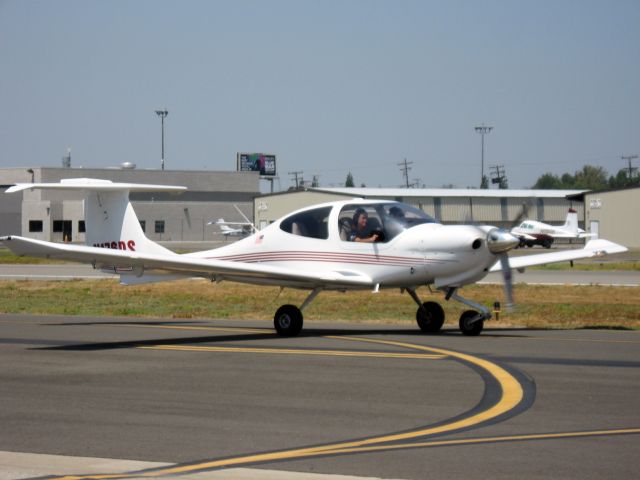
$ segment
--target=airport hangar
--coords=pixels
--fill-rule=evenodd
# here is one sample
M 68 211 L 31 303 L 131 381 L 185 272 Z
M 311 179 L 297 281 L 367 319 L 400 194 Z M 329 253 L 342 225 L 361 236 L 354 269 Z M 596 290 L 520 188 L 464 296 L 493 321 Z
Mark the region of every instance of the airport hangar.
M 584 205 L 584 215 L 586 230 L 602 238 L 616 242 L 633 249 L 640 249 L 640 201 L 640 187 L 631 187 L 618 189 L 593 191 L 588 191 L 567 197 L 573 201 L 578 201 Z
M 50 241 L 67 241 L 84 243 L 84 217 L 83 194 L 79 192 L 64 191 L 30 190 L 4 195 L 5 189 L 16 183 L 56 183 L 65 178 L 90 178 L 103 179 L 119 182 L 186 186 L 188 190 L 180 194 L 131 192 L 130 199 L 147 237 L 155 241 L 164 242 L 218 242 L 224 239 L 218 226 L 209 222 L 214 222 L 221 217 L 228 221 L 243 221 L 235 206 L 239 208 L 250 219 L 252 215 L 253 199 L 261 193 L 259 172 L 162 170 L 151 170 L 127 168 L 65 168 L 36 167 L 30 168 L 0 168 L 0 235 L 19 234 L 27 237 Z
M 475 223 L 510 228 L 522 210 L 523 204 L 527 205 L 527 218 L 553 224 L 564 224 L 569 207 L 575 209 L 580 220 L 584 218 L 584 208 L 580 195 L 584 194 L 583 190 L 481 189 L 433 189 L 395 188 L 306 188 L 291 191 L 257 196 L 254 202 L 254 217 L 257 228 L 261 228 L 293 210 L 318 203 L 356 198 L 387 200 L 395 200 L 409 204 L 421 209 L 444 224 Z

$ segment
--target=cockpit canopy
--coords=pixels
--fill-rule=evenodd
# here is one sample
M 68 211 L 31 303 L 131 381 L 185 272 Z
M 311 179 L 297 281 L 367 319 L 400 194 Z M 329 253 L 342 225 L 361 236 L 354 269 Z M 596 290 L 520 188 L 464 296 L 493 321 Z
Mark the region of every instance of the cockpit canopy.
M 403 231 L 416 225 L 427 223 L 433 223 L 437 221 L 418 208 L 401 203 L 388 203 L 375 204 L 347 204 L 341 209 L 338 222 L 339 224 L 340 238 L 347 241 L 352 240 L 355 234 L 369 236 L 374 233 L 378 233 L 380 242 L 387 242 Z M 367 217 L 365 231 L 357 233 L 358 216 L 363 210 Z
M 382 202 L 380 203 L 354 203 L 344 205 L 339 212 L 337 225 L 340 239 L 344 241 L 353 241 L 356 235 L 361 236 L 370 236 L 376 232 L 378 242 L 388 242 L 404 230 L 423 223 L 435 223 L 436 220 L 418 208 L 401 203 L 393 202 Z M 281 222 L 280 227 L 283 231 L 293 234 L 318 239 L 329 239 L 329 219 L 333 206 L 324 206 L 292 214 Z M 357 225 L 358 221 L 357 217 L 363 212 L 367 218 L 365 229 L 359 231 Z

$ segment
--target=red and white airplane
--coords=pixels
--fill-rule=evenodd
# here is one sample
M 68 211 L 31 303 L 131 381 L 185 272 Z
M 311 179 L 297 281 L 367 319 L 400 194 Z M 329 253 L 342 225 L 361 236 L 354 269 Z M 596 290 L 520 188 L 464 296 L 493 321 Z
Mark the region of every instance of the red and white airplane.
M 569 239 L 580 239 L 590 237 L 594 235 L 578 227 L 578 219 L 577 212 L 573 209 L 569 209 L 567 215 L 564 225 L 550 225 L 542 222 L 526 219 L 510 232 L 521 239 L 521 246 L 527 246 L 531 247 L 535 244 L 539 244 L 548 249 L 556 238 Z
M 185 187 L 121 183 L 94 179 L 67 179 L 59 183 L 19 184 L 9 188 L 7 193 L 31 189 L 75 190 L 85 192 L 86 246 L 54 243 L 17 236 L 0 237 L 0 241 L 18 255 L 57 258 L 91 263 L 94 267 L 120 275 L 120 283 L 128 285 L 190 277 L 202 277 L 217 282 L 225 280 L 263 285 L 274 285 L 310 290 L 309 295 L 301 306 L 283 305 L 275 312 L 274 325 L 279 335 L 294 336 L 302 330 L 303 310 L 323 290 L 373 290 L 392 288 L 407 291 L 417 304 L 416 321 L 424 332 L 439 332 L 444 322 L 444 311 L 436 301 L 422 302 L 415 290 L 421 286 L 432 286 L 444 293 L 446 300 L 454 299 L 472 308 L 461 315 L 458 326 L 465 335 L 478 335 L 491 315 L 489 308 L 458 295 L 459 288 L 479 281 L 491 271 L 503 271 L 507 303 L 511 303 L 511 269 L 627 251 L 625 247 L 603 239 L 589 241 L 583 249 L 509 258 L 507 252 L 519 244 L 519 239 L 507 231 L 488 226 L 442 225 L 417 208 L 399 202 L 357 199 L 320 204 L 295 211 L 248 237 L 217 249 L 186 254 L 177 254 L 146 238 L 129 200 L 129 192 L 150 191 L 181 192 Z

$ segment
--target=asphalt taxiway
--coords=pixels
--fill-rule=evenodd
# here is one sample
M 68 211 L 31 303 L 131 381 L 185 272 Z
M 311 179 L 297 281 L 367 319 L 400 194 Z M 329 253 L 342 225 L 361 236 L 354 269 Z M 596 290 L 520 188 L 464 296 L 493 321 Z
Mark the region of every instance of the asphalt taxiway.
M 420 335 L 411 324 L 405 328 L 346 324 L 308 324 L 302 336 L 288 339 L 277 337 L 265 322 L 67 317 L 59 316 L 0 315 L 0 339 L 0 478 L 174 478 L 287 478 L 285 472 L 294 472 L 290 478 L 318 478 L 318 474 L 403 479 L 444 478 L 636 478 L 640 431 L 637 399 L 640 392 L 640 335 L 633 331 L 553 331 L 486 329 L 479 338 L 464 337 L 451 327 L 438 336 Z

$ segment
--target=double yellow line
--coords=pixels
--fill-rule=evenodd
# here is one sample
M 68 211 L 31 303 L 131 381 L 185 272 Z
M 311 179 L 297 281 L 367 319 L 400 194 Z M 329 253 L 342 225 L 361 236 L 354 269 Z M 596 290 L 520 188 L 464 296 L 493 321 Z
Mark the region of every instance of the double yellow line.
M 430 358 L 452 357 L 479 368 L 495 379 L 501 390 L 500 400 L 487 409 L 470 416 L 446 424 L 399 433 L 376 436 L 358 440 L 334 443 L 312 447 L 293 449 L 214 460 L 185 465 L 179 465 L 146 472 L 131 474 L 114 474 L 60 477 L 61 480 L 90 480 L 123 479 L 129 477 L 157 477 L 169 475 L 182 475 L 207 470 L 232 467 L 242 465 L 305 458 L 316 456 L 379 450 L 386 449 L 416 447 L 415 443 L 403 445 L 382 445 L 394 442 L 405 441 L 427 436 L 449 432 L 473 426 L 495 418 L 508 412 L 516 407 L 524 398 L 523 388 L 513 376 L 501 367 L 489 361 L 470 355 L 453 351 L 403 342 L 355 337 L 330 336 L 326 338 L 399 347 L 420 352 L 421 358 L 428 354 Z M 309 354 L 307 350 L 286 349 L 291 353 Z M 175 349 L 173 346 L 141 347 L 150 348 Z M 202 347 L 203 349 L 218 348 L 226 350 L 230 347 Z M 260 353 L 265 353 L 266 349 L 254 349 Z M 190 346 L 183 349 L 193 350 L 197 347 Z M 249 349 L 241 348 L 237 350 L 245 352 Z

